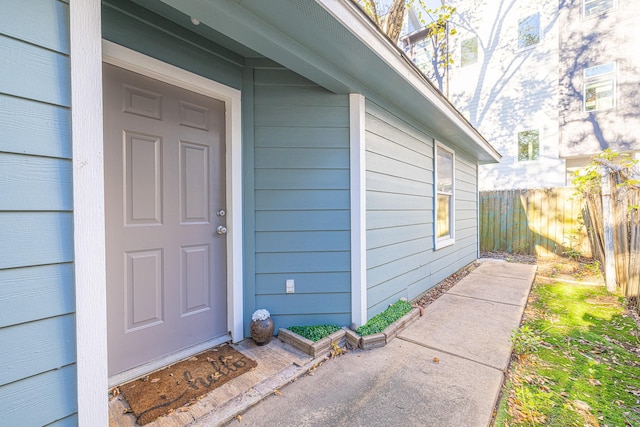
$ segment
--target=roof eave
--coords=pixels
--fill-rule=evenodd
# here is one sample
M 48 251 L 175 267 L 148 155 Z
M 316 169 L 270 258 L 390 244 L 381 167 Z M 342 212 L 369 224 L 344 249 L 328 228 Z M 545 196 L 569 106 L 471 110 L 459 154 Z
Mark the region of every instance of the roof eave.
M 480 163 L 492 163 L 500 161 L 501 155 L 470 123 L 406 56 L 398 47 L 391 42 L 353 1 L 349 0 L 315 0 L 329 13 L 372 51 L 377 53 L 379 58 L 407 82 L 425 100 L 433 105 L 447 117 L 454 124 L 464 131 L 465 135 L 483 151 L 487 154 L 478 159 Z

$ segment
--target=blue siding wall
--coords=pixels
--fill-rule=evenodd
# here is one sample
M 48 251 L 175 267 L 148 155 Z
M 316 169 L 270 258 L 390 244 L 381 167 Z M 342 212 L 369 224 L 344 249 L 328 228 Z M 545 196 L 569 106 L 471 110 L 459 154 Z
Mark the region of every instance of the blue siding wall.
M 167 19 L 129 1 L 117 0 L 103 0 L 102 17 L 103 37 L 105 39 L 202 76 L 234 88 L 240 89 L 242 85 L 242 64 L 245 58 Z M 190 22 L 188 17 L 182 16 L 184 22 Z
M 334 323 L 346 326 L 350 321 L 349 119 L 348 96 L 330 93 L 291 71 L 277 67 L 253 69 L 254 124 L 253 170 L 247 183 L 247 192 L 254 185 L 255 231 L 248 230 L 247 240 L 255 239 L 255 300 L 245 304 L 249 315 L 254 308 L 265 308 L 272 312 L 277 328 L 300 324 Z M 295 279 L 295 294 L 285 294 L 286 279 Z
M 476 197 L 476 164 L 466 160 L 456 152 L 456 244 L 434 252 L 433 173 L 433 138 L 372 102 L 366 101 L 366 155 L 367 291 L 368 319 L 402 297 L 412 299 L 424 292 L 455 271 L 476 259 L 477 232 L 475 203 Z
M 69 13 L 67 3 L 55 0 L 3 0 L 0 16 L 0 149 L 0 284 L 0 412 L 3 425 L 75 425 L 77 411 L 74 298 L 72 213 L 73 209 L 70 122 Z

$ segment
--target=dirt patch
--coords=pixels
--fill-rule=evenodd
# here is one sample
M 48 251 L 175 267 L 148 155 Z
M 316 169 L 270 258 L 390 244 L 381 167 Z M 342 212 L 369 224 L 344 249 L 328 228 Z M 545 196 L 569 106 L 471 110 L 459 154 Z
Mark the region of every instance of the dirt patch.
M 585 284 L 604 284 L 604 279 L 598 262 L 590 258 L 570 258 L 557 256 L 539 257 L 531 255 L 513 254 L 497 252 L 483 252 L 480 256 L 490 258 L 501 259 L 509 262 L 513 262 L 536 265 L 537 267 L 537 278 L 542 279 L 547 278 L 561 280 L 565 280 L 571 282 L 582 282 Z

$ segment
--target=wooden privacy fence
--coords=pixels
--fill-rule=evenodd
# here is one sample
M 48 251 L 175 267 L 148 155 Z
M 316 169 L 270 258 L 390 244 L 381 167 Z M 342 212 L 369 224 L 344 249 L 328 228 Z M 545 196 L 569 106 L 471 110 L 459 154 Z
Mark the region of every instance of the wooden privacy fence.
M 519 253 L 542 256 L 559 255 L 574 255 L 591 256 L 591 248 L 582 216 L 585 199 L 572 188 L 552 188 L 548 189 L 510 190 L 480 192 L 479 214 L 480 230 L 480 250 Z
M 585 218 L 588 228 L 594 256 L 603 266 L 608 289 L 614 291 L 618 286 L 624 296 L 638 298 L 640 290 L 640 187 L 632 185 L 620 185 L 626 180 L 622 171 L 610 171 L 605 174 L 602 185 L 602 194 L 590 194 L 586 200 L 586 213 Z

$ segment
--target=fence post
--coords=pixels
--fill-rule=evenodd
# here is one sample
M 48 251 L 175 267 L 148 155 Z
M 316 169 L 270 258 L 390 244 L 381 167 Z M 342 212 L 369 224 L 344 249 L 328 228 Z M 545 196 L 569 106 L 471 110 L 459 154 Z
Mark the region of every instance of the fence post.
M 610 292 L 616 291 L 616 275 L 615 260 L 614 237 L 614 215 L 613 206 L 611 202 L 611 179 L 609 170 L 603 167 L 601 185 L 603 219 L 604 241 L 604 256 L 605 264 L 604 268 L 606 288 Z

